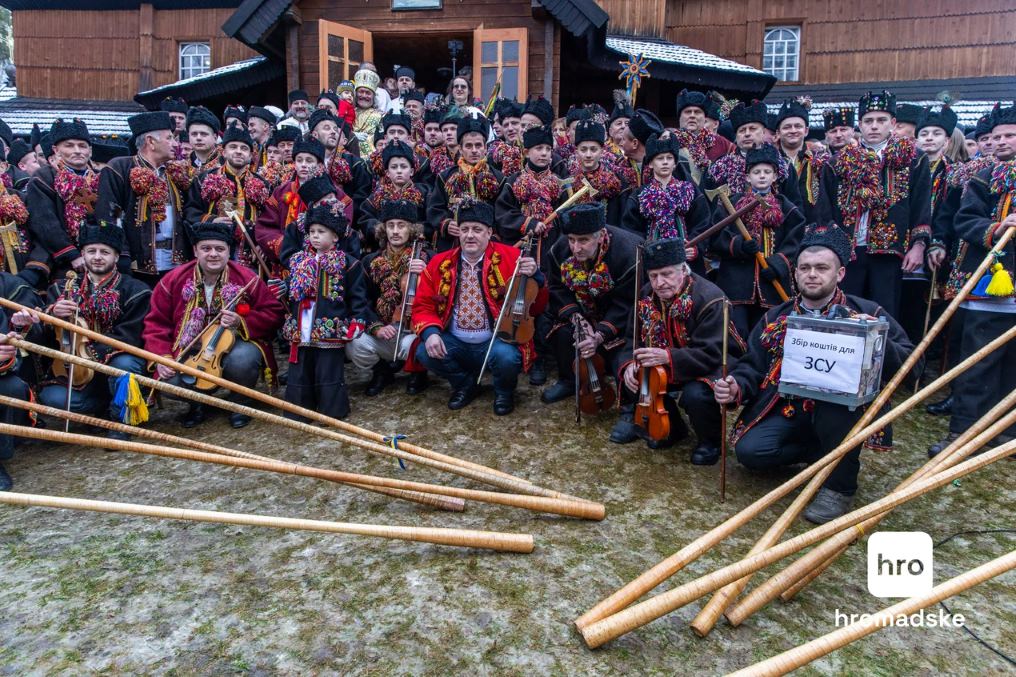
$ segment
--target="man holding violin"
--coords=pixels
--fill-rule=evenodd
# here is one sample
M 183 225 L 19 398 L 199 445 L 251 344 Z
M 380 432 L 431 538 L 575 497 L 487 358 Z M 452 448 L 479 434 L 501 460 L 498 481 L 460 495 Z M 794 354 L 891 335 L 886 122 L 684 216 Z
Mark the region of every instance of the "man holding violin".
M 197 225 L 192 234 L 195 259 L 176 268 L 156 285 L 142 335 L 146 350 L 186 362 L 196 354 L 204 355 L 212 339 L 217 338 L 210 350 L 221 377 L 247 387 L 255 386 L 261 374 L 274 386 L 275 360 L 269 345 L 284 319 L 284 308 L 272 290 L 251 270 L 230 259 L 230 248 L 234 241 L 232 225 L 205 221 Z M 187 429 L 204 421 L 206 414 L 202 406 L 192 403 L 181 421 Z M 189 383 L 172 369 L 159 365 L 155 368 L 158 378 L 177 385 Z M 233 412 L 229 421 L 234 428 L 242 428 L 250 422 L 250 417 Z M 227 399 L 245 403 L 247 398 L 233 394 Z M 219 326 L 225 328 L 228 336 L 216 331 Z M 211 371 L 210 365 L 199 365 Z
M 534 278 L 541 288 L 530 308 L 530 316 L 538 315 L 547 303 L 543 277 L 534 258 L 523 256 L 518 248 L 491 241 L 494 224 L 493 208 L 488 203 L 465 200 L 459 205 L 457 225 L 459 246 L 434 256 L 422 273 L 412 312 L 412 329 L 422 340 L 416 351 L 416 360 L 450 382 L 452 390 L 448 405 L 451 410 L 463 409 L 479 394 L 478 378 L 485 366 L 492 373 L 495 392 L 493 410 L 496 415 L 506 415 L 514 410 L 514 393 L 520 371 L 530 366 L 533 358 L 532 341 L 517 346 L 496 336 L 497 324 L 514 273 Z
M 551 330 L 549 340 L 557 359 L 559 380 L 542 393 L 541 400 L 549 404 L 575 396 L 575 373 L 573 365 L 576 349 L 582 359 L 598 354 L 605 360 L 609 374 L 617 374 L 621 361 L 621 354 L 631 317 L 631 305 L 636 293 L 636 255 L 641 239 L 637 234 L 606 224 L 604 206 L 598 203 L 575 206 L 563 212 L 561 228 L 564 235 L 550 249 L 548 272 L 550 308 L 556 324 Z M 568 330 L 577 314 L 580 318 L 583 337 L 576 346 L 575 334 Z
M 63 280 L 52 285 L 48 293 L 48 313 L 66 321 L 82 325 L 111 338 L 138 346 L 152 291 L 142 282 L 117 271 L 117 262 L 125 247 L 124 233 L 119 226 L 102 224 L 97 226 L 84 226 L 79 233 L 78 246 L 84 261 L 85 275 L 79 278 Z M 41 403 L 51 407 L 92 415 L 99 415 L 107 408 L 110 421 L 121 421 L 120 410 L 111 403 L 117 387 L 116 379 L 75 367 L 76 375 L 71 374 L 70 366 L 54 365 L 53 379 L 42 384 L 38 394 Z M 56 338 L 61 349 L 71 350 L 76 354 L 134 374 L 144 374 L 145 361 L 127 353 L 116 351 L 106 344 L 91 341 L 62 330 Z M 12 319 L 13 324 L 23 326 L 40 321 L 34 313 L 19 311 Z M 114 439 L 129 439 L 127 433 L 108 431 L 107 436 Z M 67 385 L 72 378 L 74 387 Z
M 720 459 L 721 409 L 714 399 L 710 382 L 720 376 L 725 296 L 717 286 L 690 270 L 683 239 L 666 239 L 646 243 L 643 262 L 650 282 L 638 301 L 636 312 L 639 336 L 628 338 L 620 374 L 622 405 L 620 418 L 610 434 L 610 442 L 626 444 L 643 437 L 651 449 L 667 448 L 687 436 L 688 430 L 678 411 L 678 403 L 684 411 L 699 441 L 690 457 L 693 465 L 713 465 Z M 646 426 L 633 418 L 636 403 L 642 394 L 645 371 L 658 367 L 665 371 L 665 393 L 661 393 L 669 425 L 669 435 L 659 441 L 647 436 Z M 731 332 L 732 344 L 739 355 L 744 346 L 736 332 Z

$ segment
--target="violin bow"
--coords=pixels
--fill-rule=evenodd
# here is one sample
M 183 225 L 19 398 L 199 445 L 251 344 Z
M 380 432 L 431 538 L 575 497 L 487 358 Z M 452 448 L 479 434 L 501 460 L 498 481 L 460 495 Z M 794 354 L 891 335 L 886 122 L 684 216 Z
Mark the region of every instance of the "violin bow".
M 408 300 L 408 282 L 407 289 L 403 296 L 402 305 L 396 339 L 394 353 L 395 360 L 400 359 L 401 347 L 401 340 L 404 332 L 405 326 L 406 309 Z M 410 259 L 410 264 L 422 254 L 422 245 L 424 241 L 422 236 L 414 241 Z M 409 273 L 410 277 L 413 274 Z
M 476 383 L 479 386 L 484 374 L 494 342 L 497 336 L 497 330 L 502 321 L 508 305 L 508 299 L 517 279 L 521 263 L 522 257 L 520 254 L 511 277 L 503 298 L 502 305 L 496 321 L 492 329 L 492 335 L 486 351 Z M 527 238 L 525 238 L 517 244 L 521 244 Z
M 75 366 L 74 362 L 71 362 L 67 371 L 67 388 L 65 398 L 65 411 L 70 413 Z M 77 277 L 77 273 L 73 270 L 69 270 L 66 275 L 65 292 L 73 301 L 74 281 Z M 71 341 L 71 354 L 76 354 L 78 337 L 77 333 L 72 332 Z M 79 314 L 79 306 L 75 311 L 74 317 L 72 323 L 77 325 Z M 65 432 L 69 432 L 69 425 L 70 421 L 69 418 L 64 421 Z
M 580 357 L 578 345 L 584 333 L 581 327 L 580 313 L 577 313 L 572 316 L 573 328 L 573 338 L 575 354 L 574 368 L 575 390 L 575 417 L 576 423 L 581 423 L 580 385 L 579 368 L 579 361 Z
M 197 334 L 182 350 L 177 353 L 178 359 L 182 359 L 190 350 L 203 334 L 205 329 L 216 324 L 221 317 L 224 310 L 231 310 L 236 305 L 243 294 L 248 291 L 252 284 L 260 278 L 254 277 L 246 284 L 241 288 L 232 301 L 219 311 L 205 327 L 202 331 Z
M 721 502 L 725 502 L 726 475 L 727 435 L 727 423 L 728 405 L 722 403 L 721 407 L 720 476 L 720 486 Z M 722 345 L 721 376 L 724 381 L 727 377 L 728 371 L 729 316 L 730 307 L 728 300 L 723 298 L 723 324 Z
M 261 254 L 257 245 L 252 239 L 247 231 L 246 227 L 236 210 L 229 210 L 226 213 L 238 226 L 245 241 L 250 248 L 258 263 L 261 274 L 267 279 L 272 278 L 269 269 Z

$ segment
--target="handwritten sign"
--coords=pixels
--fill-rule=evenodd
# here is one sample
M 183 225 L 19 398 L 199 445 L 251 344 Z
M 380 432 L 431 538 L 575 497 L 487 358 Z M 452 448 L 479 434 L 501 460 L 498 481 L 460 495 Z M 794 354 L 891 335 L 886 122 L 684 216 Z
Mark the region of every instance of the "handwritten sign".
M 784 353 L 780 381 L 785 383 L 851 394 L 857 394 L 860 385 L 865 349 L 864 336 L 845 335 L 792 328 L 788 327 L 784 343 Z

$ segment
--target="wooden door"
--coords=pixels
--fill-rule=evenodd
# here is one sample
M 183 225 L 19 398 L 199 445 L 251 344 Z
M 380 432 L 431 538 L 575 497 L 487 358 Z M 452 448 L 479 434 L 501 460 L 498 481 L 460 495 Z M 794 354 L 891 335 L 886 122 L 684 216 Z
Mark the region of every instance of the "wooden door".
M 478 98 L 486 104 L 494 88 L 499 75 L 501 76 L 501 97 L 524 101 L 528 93 L 528 32 L 527 28 L 486 29 L 481 25 L 474 33 L 473 78 L 472 88 Z
M 342 80 L 351 80 L 362 62 L 373 60 L 371 32 L 338 23 L 319 19 L 318 24 L 319 52 L 319 83 L 322 89 L 334 90 Z

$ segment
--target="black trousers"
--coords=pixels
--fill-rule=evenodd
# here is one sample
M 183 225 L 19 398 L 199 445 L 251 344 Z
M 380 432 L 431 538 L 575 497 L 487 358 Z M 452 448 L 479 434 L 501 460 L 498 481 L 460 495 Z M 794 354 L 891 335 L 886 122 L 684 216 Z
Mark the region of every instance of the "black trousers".
M 23 380 L 13 373 L 9 373 L 0 376 L 0 394 L 9 397 L 25 401 L 30 400 L 30 387 Z M 28 424 L 28 414 L 25 410 L 14 407 L 1 406 L 0 411 L 0 421 L 7 424 L 24 426 Z M 16 438 L 6 435 L 0 435 L 0 461 L 8 459 L 13 456 Z
M 763 318 L 767 309 L 757 304 L 731 304 L 731 320 L 740 336 L 746 341 L 755 325 Z
M 285 397 L 288 402 L 310 409 L 335 418 L 345 418 L 351 412 L 347 386 L 344 377 L 345 348 L 329 348 L 299 347 L 296 363 L 290 363 Z
M 894 319 L 898 319 L 902 292 L 902 278 L 901 259 L 894 255 L 883 254 L 869 255 L 866 247 L 855 248 L 856 260 L 847 264 L 845 277 L 839 286 L 845 293 L 861 297 L 875 302 L 882 306 Z
M 852 412 L 842 405 L 816 401 L 813 411 L 805 413 L 800 400 L 792 400 L 794 412 L 789 418 L 783 414 L 784 402 L 779 400 L 769 414 L 747 431 L 735 445 L 735 452 L 739 462 L 749 469 L 766 469 L 800 463 L 813 463 L 841 443 L 863 412 L 861 407 Z M 860 461 L 860 444 L 841 459 L 823 486 L 840 493 L 852 495 L 856 492 Z
M 558 329 L 551 335 L 549 341 L 557 362 L 559 378 L 562 381 L 574 383 L 575 376 L 574 367 L 575 353 L 576 355 L 573 333 L 569 327 L 565 326 Z M 606 374 L 612 376 L 618 373 L 621 363 L 623 344 L 610 350 L 605 350 L 601 344 L 596 352 L 604 358 Z
M 683 410 L 700 444 L 719 446 L 721 439 L 721 407 L 715 400 L 712 389 L 707 385 L 699 381 L 691 381 L 681 385 L 668 388 L 668 396 L 663 400 L 669 416 L 670 422 L 671 438 L 682 436 L 688 426 L 682 418 L 679 410 Z M 622 412 L 631 417 L 637 396 L 625 386 L 623 390 L 623 403 Z
M 1016 390 L 1016 341 L 1011 341 L 991 353 L 963 372 L 953 383 L 953 411 L 950 421 L 950 432 L 961 433 L 965 431 L 1005 396 Z M 966 309 L 960 359 L 965 359 L 1011 328 L 1016 324 L 1016 314 L 988 312 Z M 1016 435 L 1016 425 L 1006 430 L 1007 435 Z

